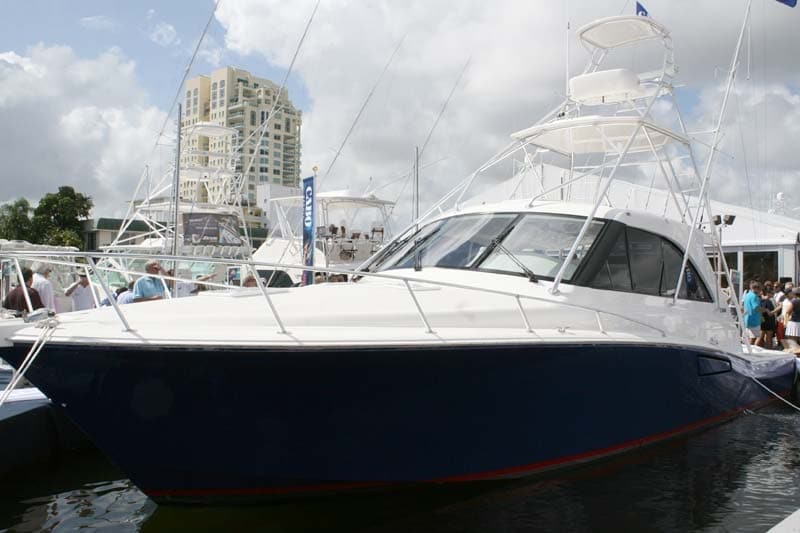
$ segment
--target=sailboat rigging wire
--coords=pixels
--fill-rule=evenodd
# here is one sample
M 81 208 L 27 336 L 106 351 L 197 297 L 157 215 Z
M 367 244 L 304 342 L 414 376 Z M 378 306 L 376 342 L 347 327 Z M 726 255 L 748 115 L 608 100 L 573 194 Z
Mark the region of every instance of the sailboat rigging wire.
M 425 150 L 441 118 L 447 109 L 448 105 L 463 77 L 471 61 L 471 57 L 470 55 L 464 64 L 461 70 L 441 108 L 434 122 L 427 135 L 422 147 L 419 152 L 419 157 L 421 161 Z M 393 211 L 404 191 L 408 183 L 408 179 L 413 174 L 409 173 L 406 181 L 398 194 L 390 211 L 390 215 Z M 420 168 L 425 168 L 417 164 L 417 171 Z
M 434 122 L 419 152 L 419 157 L 421 161 L 425 151 L 425 150 L 441 118 L 447 109 L 448 105 L 463 77 L 471 61 L 471 55 L 464 64 L 452 88 L 443 104 L 441 109 Z
M 745 177 L 745 182 L 747 189 L 749 207 L 755 213 L 748 161 L 746 150 L 746 146 L 740 120 L 737 120 L 736 124 L 739 134 L 740 141 L 742 146 L 742 155 Z M 734 104 L 736 107 L 736 116 L 740 117 L 741 115 L 739 95 L 735 92 Z M 753 231 L 754 237 L 758 240 L 758 229 L 756 223 L 756 217 L 752 217 Z
M 408 172 L 399 177 L 384 184 L 373 188 L 368 190 L 369 193 L 374 193 L 401 181 L 406 180 L 412 173 Z M 448 159 L 448 157 L 442 157 L 436 160 L 420 166 L 420 169 L 424 169 L 430 166 L 432 166 Z
M 241 188 L 244 182 L 244 178 L 250 172 L 255 158 L 259 153 L 262 141 L 274 116 L 275 112 L 294 66 L 300 50 L 305 40 L 312 22 L 319 6 L 321 0 L 317 0 L 313 10 L 308 20 L 303 33 L 298 43 L 289 66 L 284 77 L 276 98 L 265 120 L 260 126 L 261 132 L 256 143 L 256 148 L 253 154 L 250 158 L 249 163 L 242 171 L 240 183 L 240 190 L 237 194 L 237 198 L 241 196 Z M 242 219 L 244 231 L 245 241 L 250 242 L 248 227 L 242 211 Z M 240 149 L 250 142 L 258 129 L 257 129 L 240 144 Z M 246 257 L 252 257 L 252 251 L 250 247 L 246 246 Z M 282 324 L 280 329 L 284 331 Z M 241 200 L 239 202 L 241 211 Z
M 362 104 L 351 125 L 325 173 L 317 184 L 317 188 L 321 188 L 326 179 L 329 175 L 356 126 L 360 118 L 372 97 L 378 85 L 379 85 L 397 53 L 400 49 L 405 39 L 404 35 L 396 46 L 385 65 L 381 73 Z
M 218 7 L 222 0 L 216 0 L 200 37 L 189 61 L 184 71 L 183 76 L 179 84 L 176 92 L 159 132 L 148 160 L 153 157 L 159 145 L 176 104 L 183 90 L 183 87 L 192 66 L 197 56 Z M 123 220 L 128 221 L 128 224 L 121 224 L 116 240 L 121 238 L 124 233 L 128 231 L 128 227 L 131 221 L 130 216 L 133 209 L 138 192 L 147 173 L 147 166 L 146 164 L 143 172 L 125 216 Z M 179 115 L 178 120 L 178 130 L 180 133 L 180 122 L 181 118 Z

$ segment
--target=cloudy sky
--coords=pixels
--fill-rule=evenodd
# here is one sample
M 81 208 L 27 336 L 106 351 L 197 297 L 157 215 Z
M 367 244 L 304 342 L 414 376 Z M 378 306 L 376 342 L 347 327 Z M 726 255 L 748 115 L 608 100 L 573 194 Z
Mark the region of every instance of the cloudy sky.
M 399 213 L 407 213 L 410 200 L 402 178 L 412 167 L 414 147 L 423 144 L 465 64 L 470 61 L 423 155 L 423 204 L 430 203 L 507 143 L 510 133 L 529 126 L 560 102 L 564 92 L 566 51 L 569 41 L 571 74 L 581 71 L 587 56 L 566 30 L 568 20 L 574 29 L 598 17 L 635 12 L 635 0 L 372 1 L 322 0 L 289 80 L 290 97 L 303 112 L 302 151 L 303 175 L 317 164 L 323 175 L 393 51 L 403 42 L 322 188 L 372 189 L 390 199 L 400 198 Z M 121 215 L 146 165 L 155 173 L 165 170 L 171 151 L 157 142 L 162 125 L 175 126 L 168 114 L 188 62 L 214 6 L 209 0 L 146 2 L 28 0 L 4 5 L 4 27 L 0 35 L 0 120 L 1 202 L 24 196 L 33 201 L 67 183 L 94 197 L 97 215 Z M 800 48 L 794 31 L 800 23 L 800 11 L 771 0 L 754 0 L 752 27 L 714 181 L 714 194 L 720 200 L 764 209 L 779 190 L 800 201 L 800 151 L 794 146 L 800 126 Z M 691 131 L 707 129 L 718 113 L 722 86 L 746 4 L 745 0 L 650 0 L 643 2 L 652 17 L 671 28 L 679 71 L 679 99 Z M 315 0 L 221 0 L 189 76 L 207 73 L 220 66 L 235 65 L 280 83 L 315 4 Z M 637 69 L 647 59 L 631 53 L 620 65 Z

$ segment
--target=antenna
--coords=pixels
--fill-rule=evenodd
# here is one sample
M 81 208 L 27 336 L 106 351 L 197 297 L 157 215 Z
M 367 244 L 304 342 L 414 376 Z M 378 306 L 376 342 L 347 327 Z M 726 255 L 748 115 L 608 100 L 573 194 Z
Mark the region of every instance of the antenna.
M 422 146 L 420 153 L 420 159 L 424 154 L 425 150 L 440 120 L 446 111 L 447 107 L 462 79 L 471 61 L 471 57 L 470 55 L 464 64 L 458 76 L 442 106 Z M 407 184 L 408 184 L 408 178 L 406 180 L 401 188 L 390 211 L 392 213 L 404 192 Z M 406 177 L 411 177 L 407 173 Z
M 569 86 L 570 74 L 569 70 L 570 54 L 570 34 L 571 26 L 570 28 L 569 7 L 569 2 L 568 0 L 565 2 L 566 10 L 566 17 L 567 21 L 566 28 L 566 46 L 565 69 L 565 94 L 568 99 L 570 92 Z

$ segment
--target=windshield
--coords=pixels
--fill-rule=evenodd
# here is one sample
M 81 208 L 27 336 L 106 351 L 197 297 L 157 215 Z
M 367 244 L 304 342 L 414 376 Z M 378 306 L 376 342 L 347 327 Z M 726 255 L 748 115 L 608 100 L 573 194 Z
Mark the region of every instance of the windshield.
M 413 268 L 417 263 L 424 267 L 462 268 L 525 274 L 519 263 L 536 275 L 542 277 L 554 277 L 562 265 L 586 218 L 549 214 L 529 214 L 504 213 L 467 215 L 449 218 L 433 222 L 389 246 L 367 269 L 377 271 L 404 268 Z M 594 220 L 590 225 L 565 273 L 564 279 L 569 280 L 596 239 L 605 222 Z

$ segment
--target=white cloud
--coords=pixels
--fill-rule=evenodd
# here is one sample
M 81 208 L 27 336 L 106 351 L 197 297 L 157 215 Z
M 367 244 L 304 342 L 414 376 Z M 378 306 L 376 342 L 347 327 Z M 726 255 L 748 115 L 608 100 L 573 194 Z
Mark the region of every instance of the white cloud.
M 45 193 L 55 191 L 59 185 L 70 185 L 94 198 L 97 214 L 106 215 L 121 211 L 130 199 L 155 142 L 156 130 L 164 122 L 165 113 L 150 105 L 136 78 L 134 64 L 114 48 L 90 60 L 78 57 L 71 48 L 63 46 L 47 46 L 39 44 L 21 56 L 12 52 L 0 54 L 0 84 L 3 88 L 0 104 L 0 122 L 6 126 L 0 129 L 0 158 L 4 165 L 4 174 L 15 180 L 14 189 L 7 189 L 0 202 L 23 196 L 35 203 Z
M 221 64 L 224 50 L 211 35 L 206 35 L 198 51 L 198 58 L 204 61 L 211 66 L 215 68 L 219 67 Z
M 148 31 L 148 38 L 153 42 L 161 46 L 166 47 L 180 44 L 180 39 L 174 26 L 168 23 L 162 21 L 158 21 L 153 28 Z
M 775 83 L 757 84 L 744 80 L 731 98 L 723 128 L 725 135 L 720 145 L 715 165 L 712 191 L 719 200 L 765 210 L 770 208 L 770 201 L 779 192 L 792 193 L 796 188 L 797 178 L 800 173 L 800 153 L 796 146 L 796 140 L 800 134 L 800 93 L 785 84 Z M 722 93 L 722 87 L 710 87 L 701 92 L 696 121 L 693 126 L 696 131 L 709 131 L 718 118 Z M 712 140 L 707 134 L 703 139 L 707 143 Z M 703 156 L 707 155 L 708 149 L 700 149 Z
M 567 4 L 560 2 L 499 0 L 489 3 L 476 0 L 457 2 L 410 0 L 406 2 L 333 0 L 321 4 L 295 67 L 313 102 L 303 115 L 303 172 L 319 163 L 323 174 L 332 157 L 331 148 L 338 146 L 396 43 L 406 36 L 402 48 L 367 109 L 324 188 L 350 185 L 360 191 L 371 175 L 378 185 L 409 171 L 414 146 L 423 142 L 464 62 L 471 56 L 471 64 L 424 156 L 424 161 L 447 159 L 428 168 L 421 177 L 428 202 L 462 178 L 508 142 L 510 133 L 532 124 L 559 102 L 565 86 L 564 74 Z M 650 14 L 671 29 L 680 70 L 678 81 L 692 87 L 689 93 L 720 84 L 714 77 L 715 67 L 727 68 L 746 3 L 727 0 L 708 0 L 701 3 L 649 3 Z M 226 31 L 226 47 L 239 54 L 261 54 L 274 64 L 287 67 L 315 1 L 304 0 L 288 3 L 277 0 L 244 0 L 221 3 L 216 16 Z M 800 80 L 794 56 L 795 13 L 774 1 L 753 12 L 753 77 L 783 90 Z M 624 2 L 620 0 L 583 0 L 569 3 L 572 30 L 599 17 L 617 15 Z M 798 108 L 792 97 L 775 95 L 777 108 L 769 114 L 773 140 L 782 129 L 780 117 L 794 116 Z M 587 57 L 572 35 L 570 73 L 579 74 Z M 643 65 L 648 55 L 623 54 L 622 65 L 635 69 Z M 707 121 L 690 115 L 714 116 L 714 106 L 698 105 L 697 109 L 683 111 L 694 121 Z M 792 167 L 765 159 L 771 169 Z M 766 68 L 756 66 L 758 58 L 767 58 Z M 635 4 L 627 2 L 631 15 Z
M 112 19 L 104 15 L 95 15 L 97 16 L 84 17 L 79 19 L 79 24 L 83 27 L 91 30 L 108 31 L 117 28 L 117 23 Z

